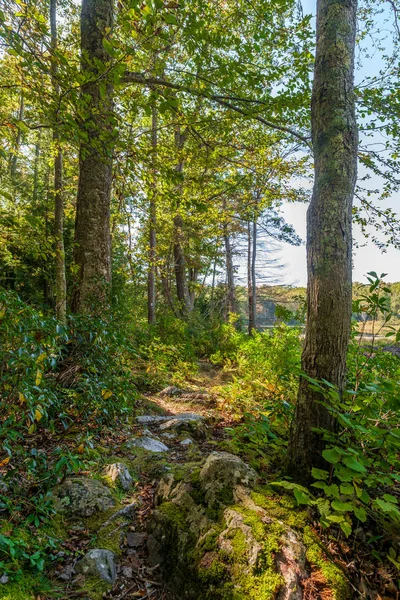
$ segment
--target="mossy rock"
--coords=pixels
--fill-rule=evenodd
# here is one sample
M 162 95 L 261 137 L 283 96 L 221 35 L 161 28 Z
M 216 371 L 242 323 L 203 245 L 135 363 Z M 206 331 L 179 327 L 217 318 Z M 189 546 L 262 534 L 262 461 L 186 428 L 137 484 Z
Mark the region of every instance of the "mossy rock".
M 274 600 L 278 598 L 303 598 L 303 586 L 310 582 L 316 569 L 323 574 L 324 591 L 337 600 L 344 600 L 349 597 L 343 576 L 338 568 L 330 564 L 307 528 L 308 513 L 297 508 L 289 496 L 280 497 L 270 489 L 255 486 L 255 473 L 237 457 L 223 453 L 213 453 L 200 468 L 198 463 L 178 467 L 161 481 L 155 496 L 156 507 L 150 522 L 150 533 L 157 543 L 157 553 L 162 556 L 161 568 L 166 582 L 181 598 L 213 600 Z M 221 467 L 228 463 L 232 468 L 225 471 Z M 212 482 L 216 483 L 216 490 L 211 490 Z
M 55 490 L 54 494 L 56 502 L 56 509 L 60 512 L 65 513 L 72 517 L 90 517 L 97 513 L 107 511 L 115 505 L 115 501 L 109 489 L 96 479 L 84 478 L 69 478 Z

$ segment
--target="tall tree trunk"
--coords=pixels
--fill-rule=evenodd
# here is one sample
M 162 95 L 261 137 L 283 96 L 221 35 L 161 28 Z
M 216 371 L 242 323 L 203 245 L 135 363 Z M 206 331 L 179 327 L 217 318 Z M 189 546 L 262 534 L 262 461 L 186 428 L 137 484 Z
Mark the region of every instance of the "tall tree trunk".
M 251 305 L 250 309 L 252 317 L 252 330 L 251 331 L 256 329 L 257 323 L 257 316 L 256 312 L 257 300 L 256 275 L 256 267 L 257 245 L 257 219 L 255 215 L 252 224 L 252 243 L 251 266 L 251 284 L 252 290 Z
M 152 107 L 152 133 L 151 137 L 152 153 L 152 188 L 150 192 L 149 215 L 149 260 L 148 283 L 147 291 L 148 293 L 148 324 L 156 324 L 156 208 L 157 186 L 157 168 L 156 164 L 157 144 L 157 108 L 154 100 Z
M 249 220 L 247 226 L 247 240 L 248 244 L 247 253 L 247 284 L 248 306 L 248 333 L 251 337 L 254 327 L 253 299 L 252 267 L 252 242 L 251 225 Z
M 85 120 L 81 124 L 83 140 L 80 149 L 80 168 L 76 211 L 74 260 L 78 268 L 78 278 L 73 300 L 73 311 L 91 312 L 96 304 L 98 313 L 107 307 L 111 275 L 110 205 L 111 199 L 113 140 L 112 125 L 112 105 L 113 91 L 112 84 L 105 79 L 98 61 L 103 65 L 111 60 L 102 42 L 110 33 L 113 23 L 113 0 L 83 0 L 81 15 L 81 56 L 82 72 L 91 79 L 83 87 L 81 112 L 85 113 Z
M 21 128 L 17 125 L 17 133 L 15 141 L 14 148 L 11 155 L 10 162 L 10 169 L 11 181 L 14 186 L 16 183 L 17 168 L 18 154 L 20 149 L 22 136 L 22 132 Z M 21 91 L 20 99 L 20 103 L 18 113 L 18 120 L 22 122 L 24 115 L 25 107 L 23 91 Z
M 55 114 L 55 121 L 53 127 L 53 143 L 55 152 L 54 165 L 54 226 L 55 248 L 55 292 L 56 314 L 57 319 L 61 322 L 66 322 L 66 299 L 67 295 L 66 284 L 65 254 L 64 245 L 64 219 L 63 196 L 63 161 L 62 150 L 60 144 L 60 140 L 58 119 Z M 53 92 L 56 100 L 59 93 L 59 88 L 57 80 L 57 59 L 55 55 L 57 47 L 57 0 L 50 0 L 51 45 L 52 49 L 51 71 Z
M 224 223 L 224 235 L 225 251 L 226 261 L 227 283 L 227 305 L 228 313 L 236 314 L 237 312 L 236 295 L 235 291 L 234 270 L 231 243 L 227 225 Z
M 184 249 L 184 243 L 183 220 L 182 215 L 178 212 L 174 218 L 173 222 L 174 228 L 173 237 L 173 244 L 174 266 L 177 296 L 179 304 L 179 310 L 182 316 L 187 315 L 190 310 L 190 304 L 186 268 L 186 263 Z M 179 126 L 175 132 L 175 145 L 179 154 L 180 154 L 184 146 L 187 136 L 187 132 L 181 133 Z M 183 160 L 179 160 L 175 170 L 179 174 L 183 174 Z M 181 181 L 177 186 L 178 198 L 182 192 L 183 186 Z M 178 210 L 179 212 L 179 201 L 178 203 Z
M 189 300 L 190 308 L 191 312 L 194 308 L 195 298 L 195 284 L 197 283 L 198 275 L 198 269 L 194 268 L 190 268 L 189 273 Z
M 39 180 L 39 162 L 41 150 L 41 131 L 39 131 L 38 139 L 35 145 L 34 173 L 33 182 L 33 193 L 32 197 L 34 206 L 36 204 L 38 196 Z
M 354 60 L 357 0 L 317 0 L 317 41 L 311 113 L 315 171 L 313 195 L 308 212 L 307 258 L 308 274 L 307 300 L 308 304 L 305 343 L 302 358 L 302 370 L 308 377 L 327 381 L 336 386 L 341 394 L 345 384 L 347 350 L 350 333 L 352 286 L 351 270 L 352 248 L 351 215 L 357 167 L 357 152 L 358 140 L 354 101 Z M 309 481 L 311 468 L 321 464 L 324 445 L 320 434 L 314 432 L 313 427 L 335 431 L 335 421 L 328 409 L 320 403 L 321 395 L 312 389 L 304 376 L 300 381 L 297 404 L 290 437 L 288 456 L 289 473 L 298 480 Z

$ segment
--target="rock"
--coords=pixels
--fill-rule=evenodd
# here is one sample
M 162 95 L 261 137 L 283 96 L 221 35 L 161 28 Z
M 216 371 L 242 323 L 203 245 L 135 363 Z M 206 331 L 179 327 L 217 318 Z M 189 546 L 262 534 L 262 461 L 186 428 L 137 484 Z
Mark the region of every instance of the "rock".
M 120 463 L 115 463 L 106 466 L 104 470 L 104 475 L 110 478 L 113 482 L 117 481 L 121 486 L 124 490 L 128 490 L 132 486 L 133 480 L 131 475 L 128 469 L 124 464 Z
M 71 564 L 65 566 L 60 572 L 57 576 L 57 578 L 62 580 L 65 581 L 70 581 L 72 577 L 75 572 L 74 566 Z
M 224 452 L 212 452 L 208 457 L 200 473 L 200 484 L 202 489 L 205 494 L 205 499 L 208 505 L 215 506 L 221 503 L 227 505 L 235 500 L 235 489 L 237 486 L 246 488 L 254 486 L 257 476 L 254 470 L 243 462 L 240 458 L 232 454 Z
M 293 529 L 255 502 L 264 497 L 262 492 L 252 493 L 251 487 L 255 485 L 256 473 L 238 457 L 224 452 L 213 452 L 206 460 L 202 467 L 191 464 L 185 469 L 177 468 L 176 475 L 172 472 L 162 478 L 158 486 L 154 498 L 155 508 L 149 520 L 149 535 L 147 543 L 151 565 L 159 565 L 166 583 L 177 593 L 177 597 L 195 600 L 208 597 L 229 598 L 274 598 L 281 600 L 302 600 L 303 585 L 308 577 L 305 546 Z
M 67 480 L 55 491 L 56 505 L 58 510 L 69 514 L 81 517 L 89 517 L 98 512 L 106 511 L 114 506 L 115 502 L 109 489 L 98 480 L 86 478 L 72 478 Z
M 187 420 L 173 418 L 165 422 L 162 422 L 159 426 L 160 430 L 164 431 L 167 430 L 171 430 L 179 432 L 183 431 L 191 434 L 195 439 L 200 440 L 204 440 L 207 436 L 207 428 L 203 420 L 193 420 L 185 421 Z
M 184 391 L 175 386 L 168 386 L 160 392 L 159 393 L 160 396 L 166 396 L 170 397 L 177 396 L 181 395 Z
M 8 583 L 9 579 L 9 577 L 5 574 L 3 574 L 0 578 L 0 584 L 3 584 L 4 585 Z
M 163 559 L 161 552 L 161 545 L 153 535 L 149 535 L 147 541 L 148 558 L 148 562 L 151 567 L 155 567 L 161 563 Z
M 140 436 L 142 437 L 135 438 L 128 443 L 130 447 L 135 447 L 142 448 L 148 451 L 156 453 L 169 451 L 169 448 L 162 442 L 154 439 L 148 436 Z
M 77 573 L 81 573 L 86 576 L 97 577 L 112 585 L 115 583 L 116 577 L 116 571 L 115 554 L 109 550 L 101 549 L 92 549 L 78 562 L 75 569 Z
M 282 544 L 281 551 L 276 555 L 275 560 L 278 572 L 280 572 L 285 582 L 278 595 L 277 600 L 303 600 L 303 590 L 302 581 L 306 580 L 309 576 L 306 558 L 306 548 L 293 531 L 289 530 L 282 535 L 281 542 Z
M 167 432 L 166 433 L 162 433 L 161 435 L 166 438 L 169 439 L 174 439 L 176 438 L 176 434 L 172 434 Z
M 127 535 L 127 545 L 131 548 L 137 548 L 143 545 L 145 542 L 147 538 L 147 534 L 143 533 L 133 532 L 129 532 Z
M 131 567 L 123 566 L 122 569 L 122 575 L 127 578 L 133 578 L 133 570 Z
M 234 509 L 229 508 L 224 511 L 224 517 L 227 527 L 219 536 L 217 541 L 219 548 L 229 555 L 233 555 L 235 548 L 235 541 L 239 538 L 243 554 L 240 558 L 242 562 L 246 565 L 246 570 L 249 571 L 249 567 L 254 567 L 257 563 L 259 556 L 263 549 L 263 545 L 255 539 L 251 526 L 244 523 L 245 517 Z
M 187 438 L 183 440 L 179 443 L 183 446 L 188 446 L 192 444 L 193 444 L 193 440 L 191 438 Z
M 176 419 L 188 422 L 193 421 L 199 421 L 204 420 L 204 416 L 194 413 L 181 413 L 173 415 L 166 416 L 152 415 L 144 415 L 136 417 L 137 423 L 142 424 L 158 424 L 172 419 Z

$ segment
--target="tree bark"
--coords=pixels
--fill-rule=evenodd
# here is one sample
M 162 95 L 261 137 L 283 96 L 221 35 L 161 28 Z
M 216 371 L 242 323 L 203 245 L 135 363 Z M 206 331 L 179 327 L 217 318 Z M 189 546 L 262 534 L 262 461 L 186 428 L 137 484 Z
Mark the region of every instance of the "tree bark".
M 257 300 L 256 275 L 256 267 L 257 245 L 257 220 L 255 215 L 252 224 L 252 233 L 251 240 L 252 244 L 251 261 L 251 285 L 252 291 L 250 309 L 252 326 L 250 330 L 250 322 L 249 325 L 249 332 L 251 336 L 254 329 L 256 329 L 257 321 L 256 323 L 257 316 L 256 312 Z
M 182 216 L 179 212 L 175 216 L 173 221 L 174 229 L 173 251 L 174 257 L 174 268 L 176 284 L 176 289 L 179 306 L 179 311 L 182 316 L 186 316 L 190 311 L 190 304 L 186 268 L 186 263 L 184 249 L 184 235 L 183 228 L 184 224 Z M 187 136 L 187 132 L 181 133 L 179 126 L 175 132 L 175 143 L 178 153 L 182 152 Z M 175 169 L 177 173 L 182 174 L 183 170 L 183 160 L 180 160 Z M 178 197 L 182 192 L 182 183 L 179 183 L 177 187 Z M 178 203 L 178 211 L 179 209 L 179 201 Z
M 64 239 L 64 218 L 63 195 L 63 157 L 60 142 L 58 119 L 57 115 L 54 115 L 55 119 L 53 127 L 53 143 L 55 151 L 54 166 L 54 226 L 55 248 L 55 292 L 56 314 L 57 319 L 61 322 L 66 322 L 66 297 L 67 299 Z M 57 60 L 55 53 L 57 46 L 57 0 L 50 0 L 50 10 L 51 44 L 52 52 L 51 67 L 52 85 L 55 98 L 57 98 L 59 93 L 59 88 L 57 80 Z
M 148 294 L 148 324 L 156 324 L 156 209 L 157 187 L 156 155 L 157 151 L 157 108 L 154 101 L 152 105 L 152 133 L 151 137 L 152 153 L 152 172 L 152 188 L 150 192 L 149 215 L 149 259 L 148 286 L 147 290 Z
M 248 221 L 247 226 L 247 238 L 248 244 L 247 253 L 247 284 L 248 306 L 248 333 L 251 337 L 254 327 L 253 300 L 252 268 L 252 239 L 250 221 Z
M 82 73 L 90 79 L 83 87 L 83 93 L 81 97 L 81 111 L 85 116 L 81 123 L 82 142 L 80 148 L 80 168 L 76 211 L 74 260 L 77 267 L 77 283 L 73 299 L 73 310 L 77 312 L 92 312 L 95 308 L 100 313 L 108 304 L 108 296 L 111 279 L 111 256 L 110 211 L 112 175 L 113 134 L 112 129 L 113 87 L 98 67 L 98 60 L 103 65 L 109 62 L 110 58 L 102 42 L 110 34 L 113 23 L 113 0 L 83 0 L 81 15 L 81 57 Z
M 347 348 L 350 335 L 352 288 L 352 239 L 351 224 L 352 206 L 357 169 L 357 154 L 358 140 L 354 101 L 354 60 L 357 0 L 317 0 L 317 41 L 311 113 L 315 171 L 313 194 L 307 217 L 307 258 L 308 276 L 307 299 L 307 321 L 304 347 L 302 357 L 302 370 L 307 377 L 330 382 L 342 393 L 345 385 Z M 288 453 L 288 472 L 297 480 L 307 482 L 310 478 L 311 467 L 323 464 L 322 453 L 324 445 L 321 435 L 313 431 L 313 427 L 335 431 L 335 421 L 328 409 L 321 403 L 322 395 L 311 389 L 307 378 L 301 377 L 295 414 L 292 425 Z
M 21 144 L 22 136 L 22 132 L 21 128 L 17 125 L 17 133 L 15 141 L 14 149 L 11 155 L 10 162 L 10 169 L 11 181 L 13 185 L 16 185 L 17 168 L 18 156 Z M 21 91 L 20 99 L 20 103 L 18 113 L 18 120 L 22 121 L 24 117 L 25 105 L 23 91 Z
M 224 223 L 224 233 L 225 253 L 226 261 L 227 283 L 227 307 L 228 313 L 237 314 L 237 309 L 235 287 L 233 262 L 232 255 L 232 250 L 230 238 L 228 231 L 227 225 Z

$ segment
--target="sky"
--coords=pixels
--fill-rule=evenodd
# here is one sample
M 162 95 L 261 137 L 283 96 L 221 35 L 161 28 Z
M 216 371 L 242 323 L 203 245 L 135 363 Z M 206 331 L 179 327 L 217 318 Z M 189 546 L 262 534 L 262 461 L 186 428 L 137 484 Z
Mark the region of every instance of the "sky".
M 353 281 L 365 281 L 366 272 L 373 271 L 379 273 L 387 273 L 386 282 L 400 281 L 400 251 L 390 247 L 384 253 L 362 235 L 359 228 L 355 225 L 353 231 L 355 246 L 353 256 Z M 274 253 L 274 257 L 283 266 L 280 270 L 279 279 L 281 283 L 296 286 L 305 286 L 307 281 L 306 266 L 306 251 L 305 244 L 299 247 L 293 247 L 288 244 L 279 244 L 278 248 Z M 306 215 L 307 205 L 291 203 L 284 206 L 282 212 L 287 221 L 294 226 L 298 234 L 305 240 L 306 236 Z M 380 207 L 391 207 L 396 213 L 400 213 L 400 196 L 398 195 L 388 200 L 385 204 L 381 203 Z M 315 14 L 316 4 L 315 0 L 302 0 L 304 14 Z M 379 56 L 375 55 L 368 63 L 368 75 L 378 70 L 381 63 Z M 373 187 L 378 187 L 381 183 L 372 177 L 370 182 Z M 356 75 L 356 79 L 362 78 L 366 71 L 362 68 Z

